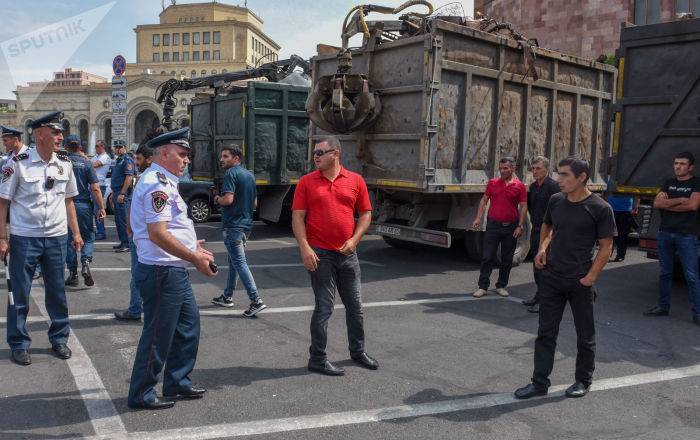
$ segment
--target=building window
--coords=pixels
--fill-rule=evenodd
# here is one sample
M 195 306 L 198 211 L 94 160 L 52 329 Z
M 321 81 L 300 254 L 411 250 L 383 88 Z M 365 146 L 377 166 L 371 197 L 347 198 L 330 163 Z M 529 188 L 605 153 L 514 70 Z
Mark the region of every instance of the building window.
M 203 40 L 203 44 L 210 44 L 210 32 L 203 32 L 202 34 Z
M 153 46 L 155 47 L 160 45 L 160 35 L 158 34 L 153 34 Z
M 697 19 L 700 14 L 700 0 L 676 0 L 676 13 L 692 13 Z
M 166 75 L 166 72 L 165 71 L 161 71 L 160 74 L 164 76 Z
M 208 51 L 203 51 L 202 54 L 202 60 L 205 61 L 209 61 L 210 59 L 210 52 Z
M 179 62 L 180 60 L 180 53 L 178 52 L 173 52 L 172 57 L 172 61 L 175 62 Z
M 227 73 L 227 69 L 222 69 L 222 72 L 220 73 L 224 74 Z
M 190 34 L 188 33 L 183 33 L 182 36 L 182 44 L 185 45 L 189 45 L 190 43 Z
M 160 61 L 160 53 L 153 53 L 152 61 L 155 63 L 161 62 Z
M 186 71 L 184 70 L 182 70 L 180 74 L 181 74 L 182 77 L 185 77 L 186 75 Z
M 179 33 L 176 33 L 172 34 L 172 45 L 175 46 L 179 46 L 180 42 L 180 35 Z
M 219 50 L 215 50 L 212 52 L 212 56 L 213 60 L 220 60 L 220 52 Z
M 195 61 L 199 61 L 200 59 L 200 52 L 198 51 L 193 51 L 192 54 L 192 60 Z
M 170 44 L 170 35 L 168 34 L 163 34 L 162 38 L 163 40 L 163 46 L 169 46 Z
M 221 38 L 220 31 L 214 31 L 213 34 L 213 43 L 216 44 L 220 44 L 221 40 Z
M 196 71 L 194 70 L 192 70 L 190 74 L 191 76 L 191 78 L 195 78 L 196 76 Z
M 198 32 L 193 32 L 192 35 L 192 44 L 199 45 L 200 43 L 200 33 Z
M 212 75 L 216 75 L 217 74 L 217 70 L 216 69 L 212 69 L 211 73 Z
M 163 62 L 170 62 L 170 53 L 168 52 L 164 52 L 162 56 Z
M 206 76 L 206 70 L 202 70 L 201 72 L 201 76 Z
M 640 25 L 658 23 L 660 20 L 661 0 L 635 0 L 634 8 L 635 18 L 635 24 Z
M 176 70 L 175 72 L 174 70 L 170 72 L 170 75 L 174 77 L 176 74 Z
M 190 60 L 190 53 L 188 52 L 183 52 L 183 54 L 182 61 L 189 62 Z

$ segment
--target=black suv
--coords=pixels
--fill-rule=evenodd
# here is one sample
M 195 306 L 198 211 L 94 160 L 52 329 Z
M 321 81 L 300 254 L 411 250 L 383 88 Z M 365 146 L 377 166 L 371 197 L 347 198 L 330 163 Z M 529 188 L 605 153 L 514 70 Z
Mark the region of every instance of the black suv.
M 219 207 L 214 204 L 214 196 L 213 191 L 214 183 L 211 181 L 198 181 L 192 180 L 187 170 L 184 175 L 180 178 L 178 186 L 178 191 L 187 204 L 189 217 L 196 223 L 203 223 L 209 221 L 214 215 L 219 213 Z

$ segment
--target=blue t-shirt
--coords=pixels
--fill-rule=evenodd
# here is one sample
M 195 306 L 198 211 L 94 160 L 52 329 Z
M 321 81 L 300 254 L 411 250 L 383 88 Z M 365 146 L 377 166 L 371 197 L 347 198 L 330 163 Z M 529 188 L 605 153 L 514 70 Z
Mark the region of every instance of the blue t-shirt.
M 632 212 L 633 208 L 633 197 L 629 196 L 615 195 L 610 195 L 607 200 L 608 202 L 615 212 Z
M 129 175 L 134 176 L 136 168 L 134 160 L 128 154 L 124 154 L 116 159 L 112 172 L 110 184 L 112 191 L 119 194 L 126 178 Z M 130 188 L 127 193 L 131 192 Z
M 90 184 L 99 183 L 93 166 L 90 160 L 76 153 L 69 154 L 69 158 L 72 164 L 74 174 L 76 181 L 79 194 L 73 198 L 75 202 L 91 202 Z
M 222 223 L 224 228 L 232 228 L 247 231 L 252 230 L 253 218 L 253 213 L 255 208 L 256 190 L 256 183 L 253 174 L 242 165 L 238 165 L 231 168 L 226 171 L 222 187 L 222 195 L 228 193 L 233 193 L 234 199 L 231 205 L 222 207 Z

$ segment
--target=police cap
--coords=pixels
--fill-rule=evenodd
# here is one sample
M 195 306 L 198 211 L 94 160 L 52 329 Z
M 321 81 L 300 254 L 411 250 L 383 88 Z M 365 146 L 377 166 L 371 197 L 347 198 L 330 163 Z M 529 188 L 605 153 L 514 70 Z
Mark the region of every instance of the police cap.
M 146 144 L 147 147 L 154 149 L 164 145 L 173 144 L 180 146 L 189 150 L 190 146 L 188 141 L 189 137 L 189 127 L 185 127 L 180 129 L 164 133 L 150 140 Z
M 30 129 L 35 130 L 41 127 L 48 127 L 53 129 L 62 131 L 64 130 L 62 125 L 63 113 L 62 111 L 57 111 L 42 116 L 36 119 L 29 121 L 27 125 Z
M 7 136 L 14 136 L 21 137 L 22 133 L 22 132 L 14 128 L 0 125 L 0 132 L 2 137 Z
M 126 147 L 126 142 L 122 140 L 118 139 L 113 141 L 113 148 L 119 148 Z

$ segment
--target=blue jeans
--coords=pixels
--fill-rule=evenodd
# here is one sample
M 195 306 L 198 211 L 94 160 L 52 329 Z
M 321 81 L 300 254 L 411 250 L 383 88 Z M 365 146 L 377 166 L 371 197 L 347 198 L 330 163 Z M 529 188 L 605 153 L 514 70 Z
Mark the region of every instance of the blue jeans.
M 94 245 L 95 235 L 93 223 L 93 206 L 91 202 L 77 201 L 74 203 L 76 212 L 79 229 L 84 242 L 84 246 L 81 250 L 81 264 L 92 261 Z M 66 264 L 70 272 L 77 272 L 77 254 L 72 245 L 72 233 L 69 229 L 67 243 L 67 251 Z
M 26 327 L 26 322 L 29 309 L 29 299 L 33 275 L 37 266 L 41 264 L 45 290 L 45 306 L 51 320 L 48 335 L 51 345 L 67 342 L 70 331 L 68 315 L 68 307 L 65 293 L 64 274 L 64 268 L 66 253 L 66 235 L 45 238 L 37 237 L 26 237 L 10 235 L 10 253 L 9 268 L 14 300 L 14 306 L 7 305 L 7 342 L 11 349 L 28 349 L 32 342 Z
M 227 285 L 224 291 L 224 296 L 228 298 L 232 297 L 237 284 L 238 277 L 240 277 L 246 289 L 247 294 L 251 302 L 257 300 L 258 296 L 256 285 L 247 263 L 245 252 L 245 248 L 247 241 L 247 236 L 249 233 L 233 228 L 224 228 L 224 242 L 228 251 L 229 272 Z
M 693 313 L 700 316 L 700 281 L 698 271 L 697 237 L 692 234 L 683 234 L 659 231 L 657 238 L 657 243 L 660 267 L 659 282 L 659 308 L 666 310 L 670 308 L 673 268 L 674 264 L 674 249 L 680 259 L 689 291 L 689 297 Z
M 143 302 L 138 288 L 136 283 L 135 274 L 138 263 L 138 257 L 137 250 L 133 237 L 129 237 L 129 244 L 131 248 L 131 268 L 130 297 L 130 301 L 127 313 L 134 315 L 141 315 L 143 311 Z
M 125 247 L 128 246 L 129 242 L 126 223 L 127 219 L 127 211 L 130 207 L 130 198 L 126 195 L 123 203 L 118 203 L 117 200 L 118 192 L 113 192 L 114 212 L 114 216 L 118 237 L 121 245 Z
M 95 220 L 97 231 L 97 236 L 103 239 L 106 235 L 106 231 L 105 228 L 104 221 L 100 222 L 97 218 L 98 206 L 96 202 L 94 205 L 94 210 Z M 100 185 L 101 192 L 105 205 L 106 209 L 106 200 L 104 198 L 106 191 L 106 186 Z
M 128 399 L 129 404 L 138 406 L 148 402 L 153 402 L 156 397 L 155 387 L 158 382 L 158 377 L 163 369 L 163 395 L 173 395 L 192 386 L 189 376 L 193 369 L 196 361 L 200 331 L 200 320 L 198 308 L 193 294 L 187 269 L 179 267 L 149 265 L 138 263 L 133 275 L 139 290 L 143 293 L 144 319 L 143 329 L 138 345 L 131 377 Z

